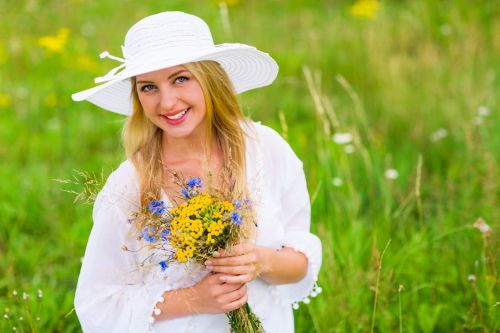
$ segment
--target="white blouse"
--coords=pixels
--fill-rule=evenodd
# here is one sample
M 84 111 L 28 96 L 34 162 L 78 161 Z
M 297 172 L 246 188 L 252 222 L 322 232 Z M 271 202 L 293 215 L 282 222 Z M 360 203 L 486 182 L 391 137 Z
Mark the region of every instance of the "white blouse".
M 139 206 L 139 193 L 137 175 L 131 162 L 126 160 L 112 173 L 95 201 L 93 213 L 94 224 L 89 238 L 78 282 L 75 298 L 75 308 L 84 332 L 134 332 L 229 332 L 229 325 L 225 314 L 197 314 L 172 320 L 154 321 L 151 315 L 158 298 L 166 291 L 192 286 L 207 274 L 207 270 L 199 264 L 171 264 L 163 273 L 159 267 L 146 269 L 140 265 L 151 253 L 142 248 L 145 242 L 138 239 L 129 219 Z M 309 296 L 315 296 L 321 291 L 316 282 L 322 259 L 321 242 L 318 237 L 310 233 L 310 203 L 302 164 L 286 141 L 272 129 L 257 122 L 243 126 L 247 135 L 246 144 L 246 169 L 249 188 L 257 217 L 257 245 L 277 249 L 283 246 L 290 247 L 305 254 L 308 259 L 308 273 L 302 280 L 294 284 L 272 285 L 259 278 L 248 283 L 248 303 L 260 320 L 267 333 L 294 331 L 292 307 L 297 308 L 299 301 L 309 303 Z M 163 192 L 162 199 L 169 204 L 168 198 Z M 130 250 L 139 250 L 135 252 L 122 250 L 124 245 Z

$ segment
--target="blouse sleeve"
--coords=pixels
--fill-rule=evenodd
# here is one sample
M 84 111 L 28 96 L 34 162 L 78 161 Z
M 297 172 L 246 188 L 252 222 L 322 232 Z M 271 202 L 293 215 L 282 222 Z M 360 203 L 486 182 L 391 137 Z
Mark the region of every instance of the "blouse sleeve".
M 163 286 L 159 284 L 145 284 L 137 270 L 138 266 L 134 254 L 126 251 L 121 248 L 129 241 L 130 231 L 129 218 L 126 207 L 130 205 L 126 200 L 130 200 L 129 191 L 123 184 L 122 176 L 118 170 L 111 175 L 103 189 L 99 194 L 94 205 L 93 218 L 94 222 L 83 260 L 75 297 L 75 309 L 84 332 L 147 332 L 152 321 L 151 315 L 157 299 L 163 292 Z
M 274 292 L 280 299 L 283 304 L 293 304 L 294 308 L 298 308 L 298 301 L 309 303 L 309 296 L 315 296 L 321 292 L 321 288 L 316 284 L 322 261 L 322 251 L 320 238 L 310 232 L 310 221 L 311 217 L 310 208 L 310 203 L 303 166 L 300 160 L 295 154 L 287 142 L 276 133 L 274 137 L 278 136 L 275 148 L 279 149 L 280 153 L 274 156 L 280 156 L 279 161 L 275 160 L 281 167 L 278 169 L 282 170 L 281 201 L 284 230 L 283 246 L 292 248 L 297 251 L 303 253 L 308 259 L 307 275 L 300 281 L 292 284 L 276 285 Z

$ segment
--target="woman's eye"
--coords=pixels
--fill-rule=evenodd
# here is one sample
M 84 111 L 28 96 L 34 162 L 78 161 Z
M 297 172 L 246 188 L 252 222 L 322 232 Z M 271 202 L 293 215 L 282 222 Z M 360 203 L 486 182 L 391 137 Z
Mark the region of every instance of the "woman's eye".
M 180 76 L 175 79 L 175 83 L 181 83 L 186 81 L 190 79 L 184 76 Z
M 155 87 L 154 85 L 150 84 L 142 86 L 140 90 L 142 91 L 140 92 L 148 92 L 154 89 Z

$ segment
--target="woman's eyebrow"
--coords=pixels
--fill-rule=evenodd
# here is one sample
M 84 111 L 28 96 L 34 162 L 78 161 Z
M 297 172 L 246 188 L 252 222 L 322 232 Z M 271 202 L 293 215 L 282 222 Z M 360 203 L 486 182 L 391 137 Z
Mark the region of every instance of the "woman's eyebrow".
M 170 79 L 174 77 L 183 72 L 188 72 L 189 74 L 189 71 L 185 69 L 181 69 L 183 70 L 180 70 L 168 76 L 168 79 Z M 137 84 L 142 83 L 140 84 L 145 83 L 155 83 L 152 81 L 145 80 L 141 80 L 136 82 Z
M 183 72 L 189 72 L 189 71 L 185 69 L 181 69 L 183 70 L 180 70 L 170 75 L 169 75 L 168 79 L 170 79 L 174 77 Z
M 141 83 L 141 84 L 144 83 L 153 83 L 153 81 L 142 80 L 140 81 L 135 82 L 138 84 Z

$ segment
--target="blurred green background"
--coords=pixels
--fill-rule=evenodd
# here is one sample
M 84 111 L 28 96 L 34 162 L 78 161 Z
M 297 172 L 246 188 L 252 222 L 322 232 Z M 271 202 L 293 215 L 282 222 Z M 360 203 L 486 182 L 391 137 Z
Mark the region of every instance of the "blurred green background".
M 74 196 L 62 191 L 63 185 L 53 179 L 71 179 L 75 170 L 108 174 L 126 157 L 119 138 L 124 117 L 99 109 L 89 103 L 73 103 L 69 95 L 93 85 L 93 79 L 118 65 L 115 61 L 97 58 L 104 49 L 119 57 L 124 35 L 131 25 L 144 16 L 166 10 L 181 10 L 200 16 L 210 25 L 216 43 L 239 42 L 254 45 L 275 57 L 281 69 L 274 85 L 241 95 L 245 113 L 282 133 L 304 163 L 313 206 L 312 230 L 322 238 L 324 255 L 319 283 L 324 292 L 296 311 L 296 332 L 498 332 L 500 328 L 499 245 L 500 181 L 500 126 L 498 113 L 500 85 L 500 7 L 496 1 L 440 0 L 391 1 L 235 0 L 225 2 L 182 0 L 161 1 L 1 0 L 0 5 L 0 205 L 0 314 L 0 331 L 75 332 L 81 331 L 72 303 L 82 257 L 91 227 L 91 205 L 73 203 Z

